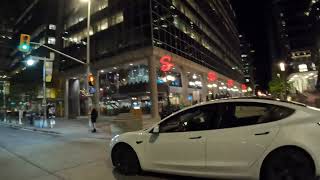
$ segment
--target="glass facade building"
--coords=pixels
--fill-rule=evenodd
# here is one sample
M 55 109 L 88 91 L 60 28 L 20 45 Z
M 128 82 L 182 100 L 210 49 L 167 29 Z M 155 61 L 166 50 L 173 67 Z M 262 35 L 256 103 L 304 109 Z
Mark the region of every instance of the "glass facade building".
M 97 77 L 100 107 L 105 107 L 100 111 L 109 114 L 106 110 L 120 105 L 119 101 L 123 102 L 123 106 L 131 106 L 135 103 L 141 105 L 147 113 L 152 104 L 164 105 L 168 101 L 174 104 L 189 104 L 210 99 L 219 93 L 239 95 L 241 91 L 240 84 L 243 80 L 242 64 L 240 58 L 240 46 L 239 35 L 235 23 L 235 15 L 229 1 L 215 0 L 198 1 L 193 0 L 92 0 L 90 31 L 90 59 L 93 69 L 98 75 Z M 77 0 L 64 1 L 63 31 L 60 37 L 63 41 L 62 48 L 64 52 L 86 62 L 87 8 L 87 3 L 81 3 Z M 76 114 L 86 114 L 85 109 L 86 98 L 83 90 L 85 86 L 84 73 L 79 64 L 60 58 L 60 70 L 66 73 L 78 70 L 79 73 L 71 73 L 65 77 L 80 80 L 68 82 L 68 89 L 79 89 L 80 97 L 69 96 L 69 101 L 80 101 L 79 110 Z M 164 72 L 158 59 L 165 56 L 172 58 L 173 68 Z M 210 83 L 207 76 L 209 72 L 215 76 Z M 75 105 L 69 105 L 70 112 Z

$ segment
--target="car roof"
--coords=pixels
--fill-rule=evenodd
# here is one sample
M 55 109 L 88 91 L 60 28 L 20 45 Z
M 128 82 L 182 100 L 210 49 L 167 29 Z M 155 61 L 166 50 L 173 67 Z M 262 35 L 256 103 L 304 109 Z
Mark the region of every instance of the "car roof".
M 218 103 L 237 102 L 253 102 L 271 104 L 276 105 L 283 106 L 295 109 L 304 109 L 308 106 L 305 104 L 293 101 L 285 101 L 277 99 L 268 98 L 252 97 L 238 97 L 234 98 L 225 98 L 214 100 L 209 101 L 198 104 L 190 107 L 190 108 L 198 106 L 214 104 Z

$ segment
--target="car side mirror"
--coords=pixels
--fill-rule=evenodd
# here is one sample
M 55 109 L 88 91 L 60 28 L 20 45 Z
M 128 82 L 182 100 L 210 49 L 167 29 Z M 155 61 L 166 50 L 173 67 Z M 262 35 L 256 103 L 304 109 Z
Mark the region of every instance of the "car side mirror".
M 152 131 L 153 134 L 158 134 L 160 131 L 159 125 L 158 125 L 154 127 Z

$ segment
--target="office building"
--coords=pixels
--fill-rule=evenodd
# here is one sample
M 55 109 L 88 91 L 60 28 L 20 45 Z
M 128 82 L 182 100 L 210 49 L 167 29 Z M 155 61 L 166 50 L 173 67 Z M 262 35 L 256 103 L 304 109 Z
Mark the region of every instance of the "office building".
M 239 36 L 235 23 L 235 14 L 228 0 L 224 1 L 168 0 L 105 0 L 97 1 L 93 0 L 91 5 L 90 50 L 91 72 L 96 75 L 97 83 L 96 88 L 101 112 L 106 115 L 114 108 L 130 106 L 136 108 L 141 108 L 145 112 L 151 111 L 153 118 L 157 116 L 162 107 L 169 103 L 178 105 L 182 104 L 186 105 L 211 99 L 215 94 L 227 94 L 239 97 L 242 93 L 241 84 L 243 80 L 242 64 L 240 58 L 240 45 Z M 71 0 L 64 3 L 64 33 L 61 37 L 64 41 L 62 51 L 86 62 L 87 3 L 82 3 L 78 0 Z M 65 89 L 65 108 L 66 116 L 72 116 L 87 115 L 87 106 L 90 102 L 85 90 L 87 79 L 84 66 L 62 58 L 60 62 L 60 70 L 64 72 L 66 78 Z

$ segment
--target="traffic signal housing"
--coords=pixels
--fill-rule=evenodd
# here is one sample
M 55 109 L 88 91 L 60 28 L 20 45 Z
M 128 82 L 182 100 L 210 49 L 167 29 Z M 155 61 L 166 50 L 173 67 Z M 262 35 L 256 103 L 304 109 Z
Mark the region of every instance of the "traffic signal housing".
M 23 52 L 29 52 L 30 50 L 30 42 L 31 38 L 30 35 L 26 34 L 21 34 L 20 37 L 20 41 L 18 49 Z
M 91 73 L 88 77 L 88 83 L 90 86 L 94 86 L 95 84 L 95 78 Z

